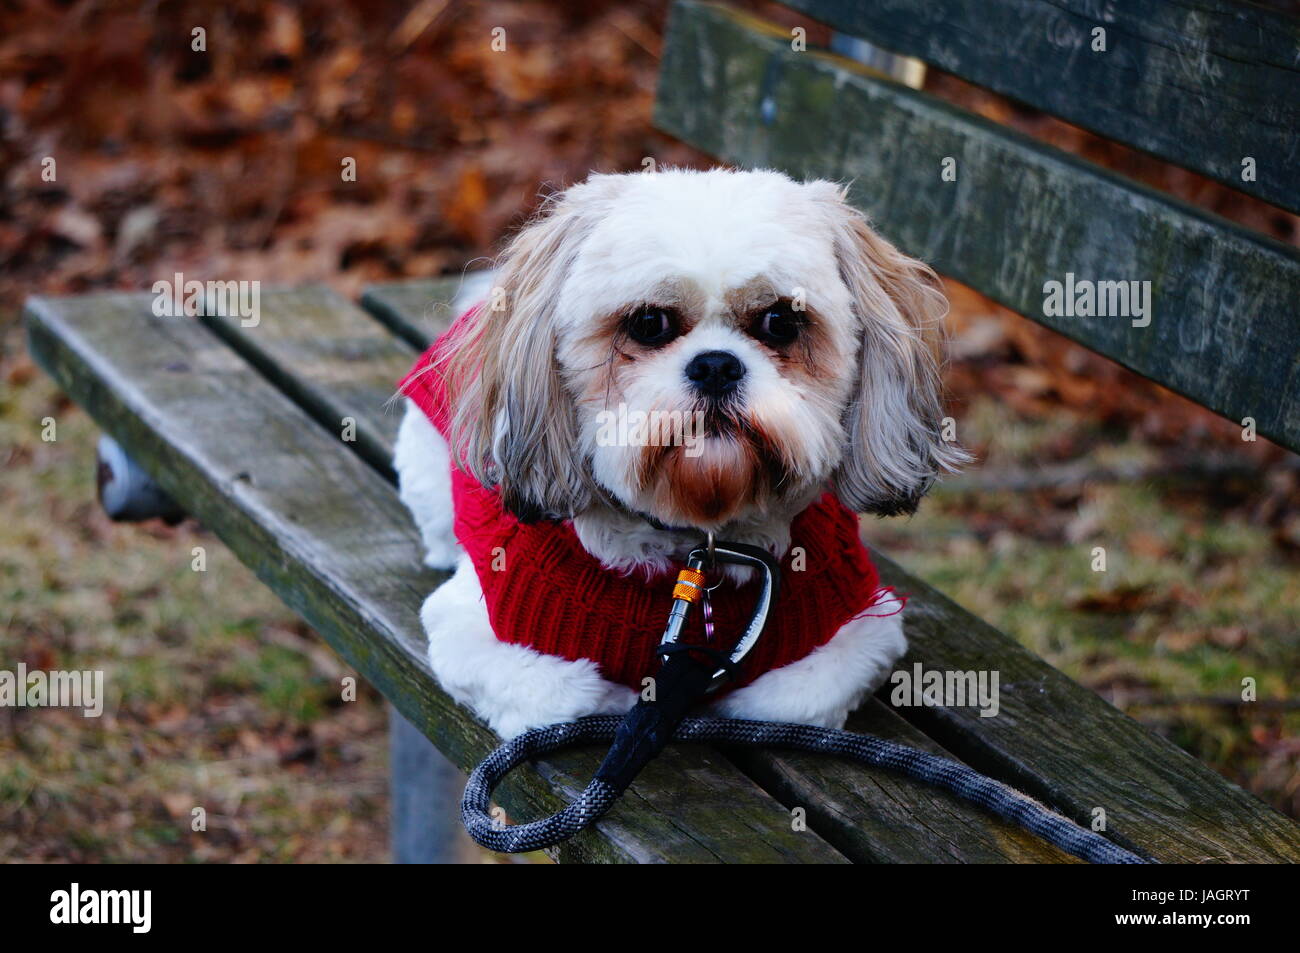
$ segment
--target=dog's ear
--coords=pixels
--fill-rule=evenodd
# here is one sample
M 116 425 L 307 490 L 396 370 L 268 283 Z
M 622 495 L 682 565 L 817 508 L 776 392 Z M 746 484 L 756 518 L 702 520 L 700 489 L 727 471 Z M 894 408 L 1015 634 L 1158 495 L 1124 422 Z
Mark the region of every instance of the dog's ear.
M 450 396 L 452 457 L 486 486 L 498 486 L 505 508 L 524 521 L 570 517 L 588 506 L 597 490 L 585 461 L 579 458 L 578 426 L 574 401 L 566 390 L 556 355 L 556 310 L 564 281 L 582 242 L 597 217 L 600 192 L 584 184 L 549 198 L 539 214 L 515 235 L 503 252 L 486 299 L 468 327 L 449 346 L 441 365 Z
M 935 274 L 925 263 L 905 255 L 871 229 L 865 217 L 844 200 L 844 190 L 830 182 L 812 183 L 815 200 L 820 201 L 833 235 L 839 273 L 848 288 L 862 328 L 856 390 L 845 415 L 846 449 L 832 482 L 837 495 L 853 510 L 885 516 L 913 512 L 939 471 L 954 471 L 969 458 L 960 447 L 943 439 L 941 380 L 939 354 L 947 305 Z

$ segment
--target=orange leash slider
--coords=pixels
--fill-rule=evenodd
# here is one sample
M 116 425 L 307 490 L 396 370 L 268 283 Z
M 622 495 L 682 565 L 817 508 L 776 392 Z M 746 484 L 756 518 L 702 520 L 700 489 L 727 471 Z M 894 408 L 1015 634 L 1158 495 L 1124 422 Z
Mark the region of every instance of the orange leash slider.
M 691 603 L 698 602 L 704 592 L 705 575 L 699 571 L 688 567 L 680 570 L 673 592 L 673 598 L 684 600 Z

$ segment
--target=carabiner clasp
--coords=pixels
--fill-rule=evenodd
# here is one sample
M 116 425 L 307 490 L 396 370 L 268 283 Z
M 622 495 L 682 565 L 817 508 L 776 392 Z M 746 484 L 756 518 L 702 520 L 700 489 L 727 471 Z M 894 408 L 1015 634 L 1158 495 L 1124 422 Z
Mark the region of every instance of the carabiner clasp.
M 779 589 L 780 565 L 767 551 L 751 545 L 716 541 L 710 533 L 705 547 L 694 550 L 688 555 L 686 568 L 681 571 L 674 589 L 674 601 L 660 646 L 676 645 L 680 637 L 691 605 L 702 599 L 706 590 L 706 566 L 712 571 L 719 563 L 746 566 L 758 572 L 759 592 L 749 621 L 731 649 L 726 662 L 713 673 L 707 691 L 716 690 L 751 650 L 762 634 Z

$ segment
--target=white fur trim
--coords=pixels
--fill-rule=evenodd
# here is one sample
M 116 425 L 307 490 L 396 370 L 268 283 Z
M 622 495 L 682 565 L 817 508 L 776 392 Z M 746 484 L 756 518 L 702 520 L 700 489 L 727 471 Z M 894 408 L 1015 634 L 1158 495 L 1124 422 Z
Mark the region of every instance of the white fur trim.
M 842 727 L 848 714 L 882 683 L 907 648 L 902 625 L 901 599 L 890 596 L 867 611 L 873 613 L 850 621 L 828 642 L 801 659 L 763 675 L 711 705 L 711 714 L 754 720 L 818 725 L 837 729 Z
M 420 617 L 429 639 L 429 661 L 440 684 L 459 702 L 471 708 L 503 738 L 511 738 L 531 728 L 569 721 L 591 714 L 624 712 L 635 703 L 637 695 L 629 688 L 603 679 L 596 664 L 584 659 L 573 661 L 543 654 L 526 647 L 497 640 L 491 628 L 476 572 L 468 556 L 461 556 L 453 576 L 426 599 Z
M 462 552 L 453 532 L 450 455 L 447 443 L 421 409 L 407 398 L 405 414 L 399 428 L 394 450 L 394 466 L 399 478 L 399 497 L 411 512 L 426 549 L 425 563 L 432 568 L 449 570 L 454 566 Z

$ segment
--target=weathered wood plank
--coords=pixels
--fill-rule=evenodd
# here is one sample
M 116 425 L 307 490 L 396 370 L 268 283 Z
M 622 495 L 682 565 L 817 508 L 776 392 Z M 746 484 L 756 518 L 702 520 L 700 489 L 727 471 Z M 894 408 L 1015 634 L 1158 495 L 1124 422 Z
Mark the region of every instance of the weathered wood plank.
M 1073 858 L 951 796 L 884 770 L 848 765 L 841 761 L 810 755 L 774 752 L 728 751 L 733 760 L 790 808 L 801 807 L 807 811 L 809 827 L 857 862 L 896 862 L 941 861 L 966 862 L 1020 861 L 1057 862 Z M 851 727 L 912 745 L 940 750 L 933 742 L 879 704 L 873 704 L 853 719 Z M 399 287 L 387 286 L 396 320 L 409 324 L 416 316 L 403 311 L 409 301 L 419 301 L 417 308 L 424 309 L 432 291 L 425 285 L 404 296 Z M 374 394 L 363 401 L 374 404 L 390 385 L 382 367 L 376 366 L 371 382 Z M 355 379 L 352 393 L 362 396 L 365 384 Z M 364 374 L 364 364 L 354 369 Z M 349 327 L 349 338 L 357 332 Z
M 892 773 L 817 755 L 737 749 L 728 753 L 737 764 L 789 807 L 804 807 L 810 829 L 817 831 L 854 861 L 864 863 L 978 863 L 1079 863 L 1075 858 L 1011 825 L 993 818 L 948 793 Z M 846 728 L 951 757 L 951 753 L 895 714 L 889 707 L 872 698 L 850 717 Z
M 680 2 L 674 6 L 663 57 L 655 119 L 660 128 L 729 161 L 751 167 L 779 167 L 799 176 L 853 180 L 851 199 L 899 246 L 1021 313 L 1236 421 L 1253 417 L 1261 435 L 1300 450 L 1300 253 L 913 90 L 872 76 L 853 63 L 827 53 L 791 52 L 789 38 L 742 14 L 703 4 Z M 1046 315 L 1046 282 L 1067 282 L 1069 274 L 1078 279 L 1150 282 L 1149 324 L 1135 328 L 1131 318 Z M 941 181 L 944 157 L 956 159 L 957 181 Z
M 921 664 L 929 671 L 998 671 L 1000 707 L 995 717 L 981 717 L 976 708 L 899 707 L 896 711 L 967 763 L 1036 797 L 1080 823 L 1091 824 L 1096 807 L 1106 811 L 1108 837 L 1165 862 L 1300 862 L 1300 826 L 1230 783 L 1196 759 L 1121 712 L 877 552 L 875 556 L 883 581 L 910 596 L 904 619 L 910 649 L 900 668 Z M 888 700 L 889 685 L 878 696 Z
M 451 314 L 451 306 L 462 284 L 461 276 L 448 277 L 375 284 L 366 287 L 360 300 L 363 306 L 401 338 L 422 352 L 455 316 Z
M 418 620 L 419 605 L 442 577 L 421 569 L 418 538 L 392 487 L 378 473 L 318 426 L 231 349 L 195 320 L 153 317 L 148 295 L 117 295 L 69 299 L 33 299 L 26 310 L 32 352 L 41 365 L 191 513 L 200 519 L 461 768 L 470 768 L 496 744 L 495 736 L 442 692 L 427 667 Z M 596 826 L 556 850 L 560 860 L 666 862 L 842 862 L 844 858 L 813 834 L 791 832 L 785 809 L 717 755 L 701 749 L 674 749 L 639 780 L 631 798 Z M 599 762 L 599 751 L 566 751 L 510 778 L 500 802 L 517 817 L 553 811 L 582 788 Z
M 1105 136 L 1137 147 L 1267 201 L 1300 213 L 1300 44 L 1300 20 L 1251 4 L 1221 0 L 980 0 L 872 0 L 782 0 L 791 7 L 833 27 L 926 62 Z M 1244 158 L 1255 159 L 1255 181 L 1242 180 Z M 1104 29 L 1105 51 L 1094 51 L 1094 29 Z
M 409 371 L 418 354 L 415 348 L 392 334 L 342 296 L 323 286 L 270 290 L 263 293 L 258 324 L 245 327 L 240 319 L 207 314 L 201 319 L 273 383 L 334 434 L 353 443 L 357 453 L 389 479 L 396 478 L 391 466 L 392 449 L 403 407 L 395 398 L 397 382 Z M 388 382 L 386 391 L 376 392 L 373 384 L 378 378 Z

